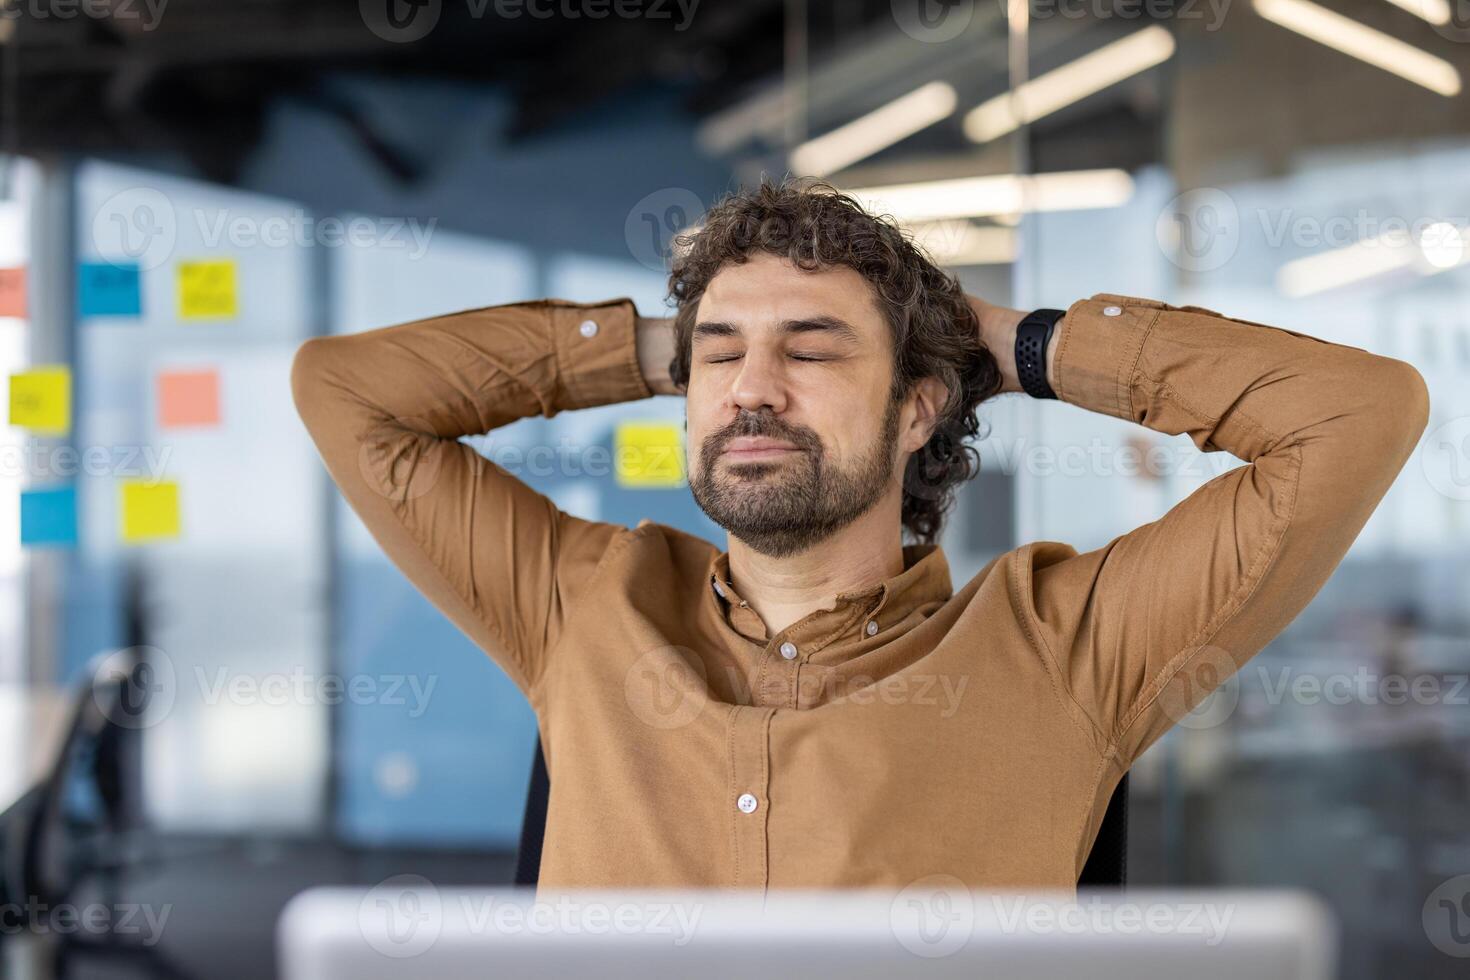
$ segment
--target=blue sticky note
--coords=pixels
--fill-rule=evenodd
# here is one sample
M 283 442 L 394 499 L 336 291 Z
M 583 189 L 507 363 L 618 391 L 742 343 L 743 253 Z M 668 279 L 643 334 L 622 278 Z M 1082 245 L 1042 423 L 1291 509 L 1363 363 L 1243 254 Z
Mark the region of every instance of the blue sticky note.
M 21 491 L 20 500 L 21 546 L 71 546 L 77 544 L 77 525 L 76 492 L 73 486 Z
M 78 269 L 78 310 L 80 316 L 141 316 L 141 295 L 140 268 L 135 264 L 101 262 L 81 263 Z

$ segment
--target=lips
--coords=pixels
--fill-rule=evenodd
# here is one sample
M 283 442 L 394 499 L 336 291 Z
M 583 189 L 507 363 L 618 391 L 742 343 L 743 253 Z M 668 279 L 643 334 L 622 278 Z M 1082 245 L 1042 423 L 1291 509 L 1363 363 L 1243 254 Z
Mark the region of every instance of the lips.
M 740 437 L 730 441 L 723 452 L 728 453 L 734 453 L 766 451 L 793 450 L 797 447 L 783 441 L 760 437 Z

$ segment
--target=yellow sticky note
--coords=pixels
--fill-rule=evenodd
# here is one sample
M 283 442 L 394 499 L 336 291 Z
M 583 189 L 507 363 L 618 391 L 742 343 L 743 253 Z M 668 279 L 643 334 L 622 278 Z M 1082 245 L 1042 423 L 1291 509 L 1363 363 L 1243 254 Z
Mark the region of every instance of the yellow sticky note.
M 614 440 L 615 478 L 619 486 L 634 488 L 664 488 L 681 486 L 684 482 L 684 452 L 682 432 L 677 424 L 655 422 L 622 422 L 616 427 Z
M 232 319 L 238 315 L 237 266 L 234 260 L 198 260 L 179 262 L 178 269 L 179 314 L 182 319 Z
M 179 484 L 173 481 L 152 482 L 145 480 L 125 480 L 120 482 L 121 494 L 121 538 L 126 543 L 138 543 L 179 537 L 180 531 Z
M 69 432 L 71 412 L 71 377 L 69 368 L 64 365 L 48 365 L 9 375 L 9 421 L 11 425 L 24 427 L 38 434 L 62 436 Z

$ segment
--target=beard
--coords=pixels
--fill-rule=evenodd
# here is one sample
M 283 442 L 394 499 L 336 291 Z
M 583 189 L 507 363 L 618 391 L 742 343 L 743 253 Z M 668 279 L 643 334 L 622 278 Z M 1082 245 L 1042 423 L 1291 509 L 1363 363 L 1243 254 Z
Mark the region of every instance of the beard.
M 848 466 L 835 465 L 826 457 L 820 440 L 807 430 L 790 430 L 769 413 L 741 413 L 730 427 L 706 439 L 701 447 L 699 472 L 691 474 L 690 487 L 697 504 L 717 524 L 758 553 L 777 558 L 798 554 L 826 539 L 870 510 L 884 496 L 892 476 L 899 418 L 899 401 L 889 398 L 879 437 L 867 452 Z M 720 453 L 732 439 L 744 436 L 778 439 L 791 443 L 799 450 L 773 459 L 731 462 Z

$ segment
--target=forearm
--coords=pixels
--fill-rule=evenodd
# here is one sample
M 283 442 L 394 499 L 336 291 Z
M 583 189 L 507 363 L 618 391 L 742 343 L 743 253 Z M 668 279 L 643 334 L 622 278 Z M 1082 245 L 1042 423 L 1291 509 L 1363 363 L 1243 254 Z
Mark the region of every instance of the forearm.
M 673 319 L 665 317 L 661 318 L 639 316 L 636 320 L 636 343 L 639 366 L 646 384 L 654 395 L 680 395 L 684 394 L 673 383 L 670 370 L 675 350 Z
M 1424 382 L 1404 363 L 1280 328 L 1229 317 L 1200 307 L 1181 307 L 1121 294 L 1101 294 L 1072 304 L 1057 322 L 1047 349 L 1047 379 L 1059 400 L 1135 422 L 1169 435 L 1188 434 L 1202 450 L 1223 449 L 1246 461 L 1290 443 L 1311 441 L 1317 450 L 1352 455 L 1370 447 L 1388 446 L 1390 457 L 1402 449 L 1406 422 L 1416 439 L 1424 424 L 1413 417 L 1423 411 Z M 1016 329 L 1026 313 L 969 296 L 983 341 L 997 359 L 1005 392 L 1021 392 L 1015 361 Z M 1390 459 L 1380 465 L 1398 469 Z
M 481 434 L 526 417 L 638 399 L 650 395 L 634 363 L 634 312 L 630 300 L 577 304 L 556 300 L 543 300 L 474 309 L 353 334 L 313 339 L 300 349 L 293 367 L 293 390 L 303 419 L 323 450 L 354 454 L 364 433 L 388 423 L 408 431 L 448 439 Z
M 1015 344 L 1017 328 L 1026 315 L 1025 311 L 993 305 L 976 296 L 967 296 L 978 322 L 982 341 L 996 359 L 1003 381 L 1001 393 L 1022 392 L 1015 360 Z M 1054 326 L 1052 337 L 1047 349 L 1047 379 L 1054 389 L 1056 385 L 1054 369 L 1056 354 L 1062 343 L 1062 337 L 1067 325 L 1067 319 L 1064 315 Z

